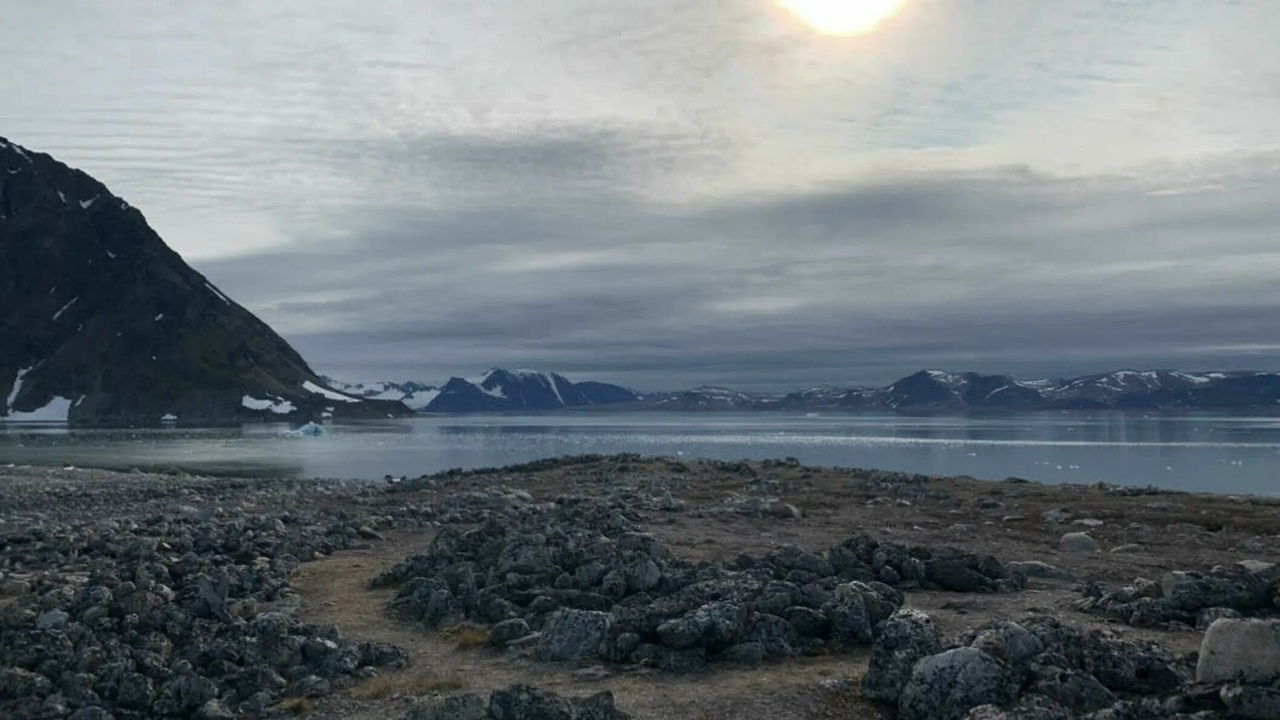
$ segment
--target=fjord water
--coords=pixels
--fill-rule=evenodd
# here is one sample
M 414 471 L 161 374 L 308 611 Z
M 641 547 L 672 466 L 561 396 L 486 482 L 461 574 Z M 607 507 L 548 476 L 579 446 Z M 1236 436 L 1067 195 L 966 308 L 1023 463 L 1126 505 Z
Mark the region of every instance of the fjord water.
M 0 464 L 67 465 L 234 475 L 381 479 L 386 475 L 411 477 L 451 468 L 491 467 L 567 454 L 636 452 L 642 454 L 737 460 L 794 457 L 806 464 L 871 468 L 998 479 L 1015 476 L 1043 482 L 1107 482 L 1226 493 L 1280 494 L 1280 418 L 1212 415 L 1165 416 L 1117 413 L 1057 413 L 987 416 L 930 416 L 810 414 L 628 413 L 597 412 L 518 416 L 423 417 L 385 422 L 330 425 L 322 437 L 290 437 L 284 425 L 256 425 L 216 429 L 88 430 L 27 426 L 0 426 Z

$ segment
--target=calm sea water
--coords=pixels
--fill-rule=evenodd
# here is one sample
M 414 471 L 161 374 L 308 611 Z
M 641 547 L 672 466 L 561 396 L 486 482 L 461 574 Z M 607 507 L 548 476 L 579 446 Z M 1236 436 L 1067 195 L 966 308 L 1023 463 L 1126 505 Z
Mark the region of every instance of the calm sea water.
M 819 414 L 677 414 L 650 412 L 512 416 L 426 417 L 402 421 L 331 425 L 322 437 L 288 437 L 287 426 L 256 425 L 230 429 L 118 431 L 0 426 L 0 463 L 154 469 L 176 468 L 196 473 L 379 479 L 386 475 L 418 475 L 456 467 L 496 466 L 565 454 L 635 452 L 644 454 L 726 459 L 795 457 L 807 464 L 863 467 L 997 479 L 1015 476 L 1046 482 L 1108 482 L 1234 493 L 1280 494 L 1280 418 L 1194 415 L 1172 417 L 1122 413 L 920 417 Z

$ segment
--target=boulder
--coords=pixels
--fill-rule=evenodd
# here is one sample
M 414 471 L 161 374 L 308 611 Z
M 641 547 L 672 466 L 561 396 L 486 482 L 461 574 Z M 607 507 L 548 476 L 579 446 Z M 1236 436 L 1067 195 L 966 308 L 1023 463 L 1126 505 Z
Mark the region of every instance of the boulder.
M 941 639 L 939 631 L 926 614 L 909 608 L 896 611 L 885 624 L 883 631 L 873 644 L 868 670 L 862 682 L 863 695 L 870 700 L 890 704 L 897 704 L 903 688 L 908 681 L 917 662 L 941 651 Z
M 901 720 L 963 720 L 970 710 L 981 705 L 1010 705 L 1016 698 L 1018 684 L 1010 669 L 988 654 L 975 648 L 964 647 L 951 650 L 925 658 L 916 665 L 899 699 L 899 711 Z
M 1263 684 L 1280 679 L 1280 620 L 1252 620 L 1220 619 L 1211 624 L 1202 641 L 1196 671 L 1196 681 L 1209 683 L 1243 680 L 1250 683 Z

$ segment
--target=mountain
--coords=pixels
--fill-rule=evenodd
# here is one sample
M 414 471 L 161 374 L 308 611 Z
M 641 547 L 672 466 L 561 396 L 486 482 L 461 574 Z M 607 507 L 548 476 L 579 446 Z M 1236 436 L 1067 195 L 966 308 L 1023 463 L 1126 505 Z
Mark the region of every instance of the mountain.
M 751 393 L 716 386 L 704 386 L 691 390 L 647 395 L 647 406 L 654 409 L 671 410 L 743 410 L 766 409 L 770 406 L 777 406 L 783 400 L 783 396 Z
M 830 386 L 820 386 L 780 396 L 740 391 L 721 387 L 703 387 L 688 391 L 647 394 L 645 408 L 667 410 L 682 410 L 903 411 L 921 412 L 983 410 L 1025 411 L 1075 409 L 1273 409 L 1280 410 L 1280 373 L 1252 372 L 1217 372 L 1191 373 L 1172 370 L 1123 370 L 1068 379 L 1018 380 L 1010 376 L 924 370 L 905 377 L 885 387 L 842 389 Z
M 183 423 L 215 423 L 262 419 L 303 420 L 325 417 L 399 417 L 411 412 L 402 403 L 360 399 L 329 388 L 296 351 L 266 325 L 186 264 L 148 225 L 142 214 L 87 174 L 0 137 L 0 400 L 0 420 L 61 420 L 77 425 L 146 425 L 174 419 Z
M 366 384 L 348 384 L 330 380 L 331 385 L 356 396 L 400 400 L 416 411 L 450 413 L 538 411 L 637 403 L 643 398 L 635 392 L 621 386 L 591 381 L 575 383 L 556 373 L 494 368 L 476 378 L 453 377 L 439 388 L 415 382 L 382 382 Z
M 415 411 L 422 411 L 439 395 L 440 389 L 433 386 L 411 381 L 403 382 L 392 382 L 386 381 L 368 384 L 359 383 L 355 384 L 344 383 L 322 375 L 328 385 L 344 393 L 363 398 L 401 402 Z
M 1214 372 L 1192 373 L 1170 370 L 1122 370 L 1073 378 L 1019 380 L 1007 375 L 986 375 L 972 372 L 920 371 L 881 388 L 820 386 L 786 394 L 748 392 L 714 385 L 679 391 L 640 394 L 620 386 L 590 382 L 572 383 L 558 374 L 494 369 L 475 379 L 453 378 L 439 388 L 419 383 L 380 383 L 349 385 L 326 379 L 333 387 L 356 396 L 400 400 L 421 411 L 458 413 L 505 412 L 591 407 L 680 411 L 902 411 L 906 412 L 1066 410 L 1071 409 L 1183 409 L 1280 409 L 1280 373 L 1252 372 Z

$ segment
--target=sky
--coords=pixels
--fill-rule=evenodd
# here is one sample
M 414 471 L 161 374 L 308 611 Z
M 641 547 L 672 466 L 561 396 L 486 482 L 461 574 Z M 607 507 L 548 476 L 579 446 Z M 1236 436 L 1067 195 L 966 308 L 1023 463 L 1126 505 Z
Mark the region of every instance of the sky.
M 316 369 L 344 380 L 412 379 L 436 382 L 497 366 L 543 369 L 655 390 L 712 384 L 761 389 L 882 384 L 924 367 L 1049 376 L 1128 367 L 1275 369 L 1280 365 L 1280 137 L 1280 2 L 1270 0 L 900 0 L 878 24 L 856 35 L 830 35 L 773 0 L 293 0 L 175 3 L 159 0 L 0 2 L 0 135 L 84 169 L 132 204 L 188 262 L 295 345 Z M 812 0 L 830 12 L 868 3 Z

